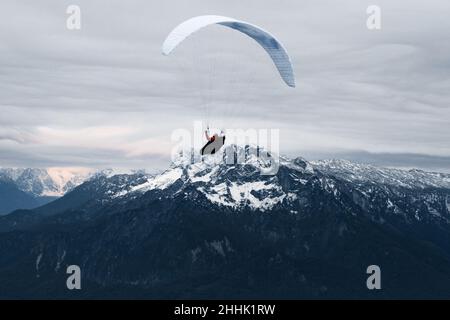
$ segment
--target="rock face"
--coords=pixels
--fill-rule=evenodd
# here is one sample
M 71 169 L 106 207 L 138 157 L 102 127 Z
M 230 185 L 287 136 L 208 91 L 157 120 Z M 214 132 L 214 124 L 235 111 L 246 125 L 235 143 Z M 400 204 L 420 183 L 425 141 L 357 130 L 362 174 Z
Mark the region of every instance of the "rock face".
M 245 161 L 239 164 L 225 164 L 221 154 L 188 164 L 175 162 L 166 172 L 152 176 L 141 173 L 111 176 L 97 175 L 56 201 L 34 210 L 21 210 L 0 219 L 0 286 L 9 288 L 8 292 L 1 292 L 0 297 L 24 297 L 183 298 L 410 298 L 450 297 L 450 198 L 449 177 L 443 174 L 375 168 L 342 161 L 334 161 L 310 163 L 301 158 L 291 159 L 281 158 L 276 175 L 260 175 L 260 160 L 247 148 L 237 150 L 245 155 Z M 79 265 L 82 271 L 83 290 L 76 292 L 65 289 L 66 267 L 73 264 Z M 382 290 L 368 290 L 366 286 L 366 268 L 374 264 L 380 266 L 382 274 Z

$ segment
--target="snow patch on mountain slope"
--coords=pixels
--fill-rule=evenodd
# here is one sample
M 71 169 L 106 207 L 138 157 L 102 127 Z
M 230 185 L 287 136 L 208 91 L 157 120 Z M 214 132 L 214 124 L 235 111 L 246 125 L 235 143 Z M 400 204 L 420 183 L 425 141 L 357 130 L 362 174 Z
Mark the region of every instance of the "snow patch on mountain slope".
M 314 174 L 314 168 L 309 162 L 304 159 L 299 157 L 295 159 L 292 160 L 286 157 L 281 156 L 280 159 L 280 164 L 290 169 L 310 174 Z
M 146 170 L 142 169 L 119 168 L 108 168 L 96 172 L 95 175 L 99 176 L 103 176 L 109 178 L 113 177 L 117 175 L 124 175 L 143 174 L 147 174 Z
M 56 186 L 56 190 L 48 190 L 48 189 L 43 192 L 43 195 L 48 196 L 61 196 L 75 187 L 81 184 L 93 175 L 95 171 L 91 169 L 87 168 L 58 168 L 54 167 L 46 170 L 48 174 Z
M 202 163 L 197 163 L 190 166 L 189 166 L 187 171 L 189 180 L 194 183 L 199 182 L 210 182 L 213 177 L 213 176 L 217 174 L 220 166 L 216 166 L 210 167 L 206 164 Z
M 240 183 L 233 182 L 228 185 L 224 183 L 219 184 L 207 189 L 204 187 L 199 187 L 198 190 L 204 194 L 209 201 L 222 206 L 226 206 L 234 208 L 243 207 L 248 207 L 252 209 L 264 211 L 272 209 L 276 205 L 282 203 L 285 198 L 291 201 L 295 200 L 297 196 L 293 193 L 285 193 L 279 185 L 273 184 L 267 184 L 263 181 L 258 181 L 254 182 Z M 264 193 L 259 195 L 258 193 Z
M 196 189 L 203 193 L 210 202 L 220 205 L 225 206 L 233 207 L 236 205 L 231 201 L 230 200 L 228 195 L 228 191 L 225 183 L 224 183 L 217 185 L 210 189 L 211 190 L 206 191 L 204 187 L 200 187 Z
M 39 271 L 40 263 L 42 259 L 43 255 L 42 251 L 41 254 L 40 252 L 36 259 L 35 266 L 36 272 L 38 273 Z
M 46 170 L 48 174 L 56 184 L 62 186 L 66 185 L 69 181 L 80 180 L 84 177 L 86 177 L 93 173 L 93 170 L 86 168 L 61 168 L 53 167 Z
M 239 205 L 248 201 L 251 208 L 258 209 L 266 210 L 271 208 L 278 203 L 280 203 L 287 195 L 283 193 L 279 196 L 272 196 L 272 194 L 278 194 L 282 191 L 280 186 L 274 185 L 267 185 L 261 181 L 256 182 L 251 182 L 242 184 L 232 183 L 229 188 L 231 196 L 234 202 Z M 262 199 L 258 199 L 254 194 L 254 192 L 263 190 L 268 191 L 266 197 L 262 197 Z
M 165 189 L 182 177 L 183 171 L 181 168 L 174 168 L 154 177 L 149 178 L 146 182 L 135 187 L 131 188 L 130 192 L 135 192 L 137 191 L 142 192 L 146 192 L 155 189 L 161 189 L 161 190 Z

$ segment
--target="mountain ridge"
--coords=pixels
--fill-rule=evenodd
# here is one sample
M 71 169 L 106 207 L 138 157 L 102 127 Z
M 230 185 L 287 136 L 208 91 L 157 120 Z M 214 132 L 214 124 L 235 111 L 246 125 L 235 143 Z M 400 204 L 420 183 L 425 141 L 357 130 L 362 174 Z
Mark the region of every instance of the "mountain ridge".
M 198 161 L 175 161 L 168 170 L 156 175 L 141 173 L 114 175 L 99 175 L 82 184 L 56 201 L 34 210 L 21 210 L 0 219 L 0 251 L 8 253 L 0 262 L 0 283 L 8 282 L 11 289 L 8 297 L 21 294 L 30 297 L 42 297 L 39 287 L 57 288 L 59 282 L 65 283 L 64 267 L 74 263 L 79 265 L 87 282 L 86 290 L 77 297 L 216 298 L 364 298 L 448 297 L 450 283 L 450 213 L 445 201 L 450 195 L 450 189 L 437 186 L 411 188 L 402 181 L 393 185 L 391 180 L 350 179 L 333 167 L 320 169 L 302 158 L 280 158 L 278 172 L 271 176 L 262 175 L 257 161 L 268 162 L 248 153 L 243 163 L 228 165 L 221 154 Z M 376 264 L 382 268 L 384 289 L 378 292 L 367 290 L 365 286 L 367 265 Z M 49 297 L 69 297 L 72 293 L 50 289 Z M 12 280 L 17 270 L 21 270 L 23 287 Z
M 48 196 L 55 197 L 59 197 L 83 182 L 95 173 L 94 171 L 84 168 L 49 168 L 45 169 L 41 168 L 0 168 L 0 175 L 6 177 L 15 183 L 19 189 L 36 197 Z

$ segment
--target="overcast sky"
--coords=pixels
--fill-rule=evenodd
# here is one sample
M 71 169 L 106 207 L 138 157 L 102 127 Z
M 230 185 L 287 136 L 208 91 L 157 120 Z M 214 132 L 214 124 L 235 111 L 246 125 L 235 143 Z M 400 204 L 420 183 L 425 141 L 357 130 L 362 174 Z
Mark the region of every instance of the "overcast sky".
M 36 167 L 63 166 L 153 168 L 166 166 L 173 144 L 170 138 L 174 128 L 192 129 L 193 121 L 208 118 L 226 127 L 280 128 L 281 152 L 310 159 L 339 157 L 389 166 L 416 167 L 433 170 L 450 171 L 450 2 L 446 0 L 389 0 L 367 1 L 363 0 L 259 1 L 216 0 L 192 1 L 125 1 L 97 0 L 48 1 L 1 0 L 0 8 L 0 167 Z M 161 44 L 172 28 L 185 19 L 202 14 L 224 15 L 254 23 L 275 34 L 288 50 L 295 68 L 297 87 L 293 89 L 285 86 L 265 52 L 252 40 L 234 31 L 218 26 L 201 31 L 167 57 L 161 56 Z M 81 7 L 81 30 L 68 30 L 66 9 L 71 3 Z M 381 9 L 381 30 L 367 30 L 367 6 L 377 4 Z

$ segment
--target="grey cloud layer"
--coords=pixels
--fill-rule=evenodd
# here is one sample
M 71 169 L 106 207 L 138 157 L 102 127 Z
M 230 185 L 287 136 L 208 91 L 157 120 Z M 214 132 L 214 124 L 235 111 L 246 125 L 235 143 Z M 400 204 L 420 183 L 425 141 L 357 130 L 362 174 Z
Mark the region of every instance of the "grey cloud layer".
M 445 0 L 417 1 L 377 1 L 382 10 L 382 31 L 367 31 L 365 9 L 373 2 L 346 0 L 338 3 L 330 0 L 312 1 L 159 1 L 23 1 L 3 0 L 0 5 L 0 166 L 84 165 L 89 166 L 151 166 L 170 154 L 170 133 L 175 128 L 192 126 L 192 121 L 201 117 L 205 110 L 201 102 L 213 102 L 215 111 L 223 111 L 233 126 L 275 127 L 281 129 L 281 151 L 298 155 L 318 152 L 330 156 L 344 151 L 357 157 L 360 151 L 385 154 L 416 154 L 424 156 L 416 161 L 417 166 L 427 167 L 433 160 L 450 158 L 450 98 L 450 39 L 449 2 Z M 281 39 L 291 55 L 295 66 L 298 87 L 294 90 L 284 87 L 265 53 L 249 40 L 219 28 L 204 31 L 168 58 L 160 54 L 161 43 L 172 27 L 187 18 L 201 14 L 222 14 L 249 21 L 268 29 Z M 65 27 L 65 9 L 70 4 L 78 4 L 82 11 L 82 31 L 68 31 Z M 218 61 L 211 79 L 215 82 L 211 95 L 205 93 L 208 82 L 196 73 L 209 73 L 211 67 L 203 59 Z M 398 157 L 392 156 L 392 165 L 399 165 Z M 205 50 L 196 57 L 196 50 Z

